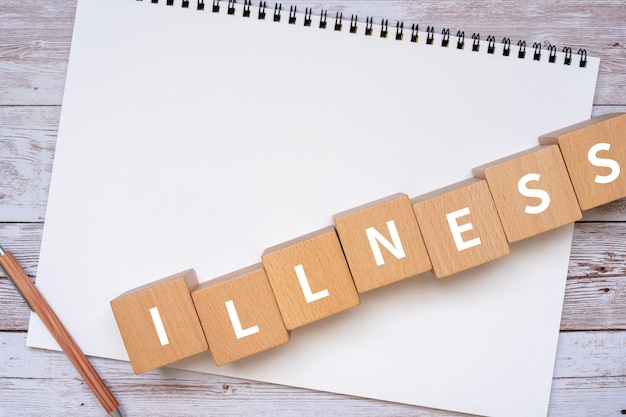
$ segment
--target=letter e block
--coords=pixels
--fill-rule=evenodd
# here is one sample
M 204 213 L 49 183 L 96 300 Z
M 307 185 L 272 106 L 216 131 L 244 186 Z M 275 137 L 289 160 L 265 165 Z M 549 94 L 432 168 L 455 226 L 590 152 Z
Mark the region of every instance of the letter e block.
M 516 242 L 579 220 L 582 216 L 568 173 L 558 146 L 539 146 L 476 168 L 472 171 L 476 177 L 485 178 L 488 184 L 509 243 Z
M 395 194 L 390 196 L 333 216 L 336 229 L 358 292 L 363 293 L 419 274 L 431 270 L 431 264 L 410 200 L 405 194 Z
M 261 258 L 287 330 L 291 330 L 359 305 L 359 298 L 335 229 L 331 226 L 265 250 Z
M 412 199 L 413 206 L 432 264 L 435 277 L 442 278 L 466 270 L 509 254 L 510 250 L 494 203 L 485 180 L 472 178 Z
M 618 113 L 604 115 L 543 135 L 539 139 L 541 144 L 558 144 L 562 154 L 581 209 L 586 210 L 599 206 L 626 196 L 626 179 L 621 172 L 626 163 L 626 113 Z
M 260 263 L 215 279 L 202 284 L 192 291 L 192 297 L 216 365 L 220 366 L 288 342 L 289 334 L 285 327 L 264 269 Z
M 135 289 L 121 295 L 110 303 L 133 369 L 137 375 L 208 350 L 208 345 L 190 295 L 190 288 L 198 285 L 194 270 L 189 270 Z

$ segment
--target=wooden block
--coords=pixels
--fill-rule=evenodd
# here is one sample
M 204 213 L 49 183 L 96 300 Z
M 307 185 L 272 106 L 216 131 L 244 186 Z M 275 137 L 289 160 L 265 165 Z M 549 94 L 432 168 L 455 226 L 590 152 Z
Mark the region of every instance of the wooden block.
M 336 229 L 358 292 L 363 293 L 430 270 L 431 264 L 410 200 L 406 194 L 395 194 L 390 196 L 333 216 Z
M 265 250 L 262 259 L 271 286 L 287 329 L 291 330 L 359 305 L 360 301 L 334 227 L 331 226 Z
M 626 166 L 626 113 L 616 113 L 604 115 L 543 135 L 539 138 L 540 144 L 558 144 L 562 153 L 566 165 L 581 209 L 586 210 L 599 206 L 626 196 L 626 179 L 621 170 Z
M 283 344 L 289 341 L 289 334 L 285 327 L 264 269 L 260 263 L 202 284 L 192 291 L 192 297 L 212 354 L 216 364 L 220 366 Z
M 197 286 L 198 282 L 194 270 L 188 270 L 183 272 L 132 290 L 111 301 L 111 307 L 135 373 L 140 374 L 208 350 L 208 345 L 190 295 L 190 288 Z
M 481 179 L 472 178 L 415 198 L 411 200 L 432 264 L 435 277 L 442 278 L 466 270 L 509 254 L 509 247 L 486 181 Z
M 488 184 L 509 243 L 513 243 L 579 220 L 582 216 L 562 155 L 557 145 L 535 147 L 476 168 L 472 171 L 476 177 L 485 178 Z

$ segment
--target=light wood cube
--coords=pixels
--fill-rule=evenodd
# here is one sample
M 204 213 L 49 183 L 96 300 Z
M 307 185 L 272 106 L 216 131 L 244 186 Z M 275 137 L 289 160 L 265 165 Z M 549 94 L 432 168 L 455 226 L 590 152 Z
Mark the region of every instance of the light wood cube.
M 133 369 L 137 375 L 208 350 L 208 345 L 190 294 L 190 288 L 197 286 L 198 282 L 194 270 L 189 270 L 135 289 L 121 295 L 110 303 Z
M 562 153 L 566 165 L 581 209 L 586 210 L 599 206 L 626 196 L 626 179 L 622 171 L 626 166 L 626 113 L 617 113 L 604 115 L 543 135 L 539 138 L 540 144 L 558 144 Z
M 289 342 L 289 334 L 285 327 L 264 269 L 261 263 L 212 280 L 202 284 L 192 291 L 192 297 L 216 365 L 220 366 Z
M 267 249 L 261 257 L 271 286 L 287 329 L 291 330 L 359 305 L 359 298 L 334 227 L 331 226 Z
M 439 279 L 488 262 L 509 254 L 510 250 L 494 203 L 485 180 L 472 178 L 412 199 L 413 207 L 432 263 L 434 275 Z
M 336 229 L 358 292 L 363 293 L 419 274 L 431 270 L 431 264 L 410 200 L 406 194 L 395 194 L 390 196 L 338 214 L 333 217 Z
M 536 147 L 473 169 L 474 176 L 486 179 L 509 243 L 513 243 L 579 220 L 582 215 L 558 145 Z

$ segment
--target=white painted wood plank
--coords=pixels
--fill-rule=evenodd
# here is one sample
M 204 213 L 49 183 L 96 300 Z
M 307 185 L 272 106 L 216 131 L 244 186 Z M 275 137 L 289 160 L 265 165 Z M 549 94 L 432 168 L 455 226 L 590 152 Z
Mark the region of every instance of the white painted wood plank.
M 283 5 L 295 4 L 301 10 L 308 6 L 318 11 L 322 8 L 330 10 L 330 15 L 337 11 L 345 13 L 346 20 L 352 13 L 361 17 L 372 16 L 378 21 L 385 16 L 393 26 L 397 20 L 420 24 L 422 28 L 432 24 L 438 32 L 447 27 L 454 34 L 461 29 L 469 39 L 475 31 L 484 39 L 492 34 L 499 40 L 506 36 L 515 43 L 520 39 L 525 40 L 529 48 L 536 41 L 544 46 L 555 45 L 560 49 L 568 45 L 575 51 L 583 47 L 592 55 L 600 57 L 602 61 L 595 104 L 626 104 L 626 89 L 615 87 L 626 85 L 626 55 L 624 49 L 626 10 L 622 3 L 613 1 L 521 2 L 480 1 L 467 3 L 454 1 L 418 2 L 407 0 L 378 0 L 362 1 L 340 0 L 322 2 L 307 0 L 291 0 Z M 4 33 L 0 46 L 0 79 L 4 80 L 0 87 L 0 105 L 23 104 L 60 104 L 67 65 L 76 0 L 65 1 L 59 0 L 41 2 L 34 0 L 18 2 L 2 0 L 0 10 L 0 33 Z
M 626 251 L 626 223 L 606 223 L 587 222 L 575 224 L 573 243 L 561 325 L 562 330 L 626 329 Z M 28 224 L 0 223 L 0 242 L 13 251 L 29 275 L 35 276 L 42 231 L 42 223 Z M 4 273 L 0 272 L 0 324 L 0 330 L 26 330 L 28 322 L 28 312 L 13 288 L 5 277 Z
M 561 330 L 614 329 L 626 329 L 626 259 L 626 223 L 576 223 L 565 295 L 565 302 L 561 324 Z
M 127 415 L 148 416 L 252 415 L 258 416 L 327 415 L 355 416 L 376 415 L 415 416 L 455 416 L 459 414 L 319 392 L 170 369 L 156 370 L 140 376 L 133 375 L 128 363 L 92 358 L 92 362 L 123 405 Z M 626 385 L 626 360 L 622 353 L 626 347 L 626 332 L 578 332 L 561 335 L 550 406 L 550 416 L 617 415 L 623 402 Z M 24 347 L 25 333 L 0 333 L 0 347 L 11 360 L 0 361 L 0 401 L 6 414 L 14 417 L 39 415 L 66 416 L 102 415 L 99 405 L 63 354 Z
M 40 221 L 44 218 L 51 173 L 60 114 L 60 106 L 48 107 L 0 107 L 0 220 L 16 222 Z
M 64 86 L 70 47 L 76 0 L 29 1 L 28 2 L 5 0 L 0 0 L 0 59 L 0 105 L 13 104 L 26 104 L 43 105 L 60 104 Z
M 606 332 L 562 332 L 559 336 L 554 378 L 579 378 L 602 377 L 626 377 L 626 337 L 626 331 L 608 331 Z
M 383 415 L 410 416 L 459 416 L 459 414 L 390 403 L 262 383 L 257 383 L 225 377 L 168 369 L 157 370 L 140 376 L 133 375 L 129 363 L 92 358 L 92 363 L 119 401 L 128 416 L 199 416 L 214 415 L 245 416 L 249 415 L 274 417 L 299 415 L 316 416 L 340 415 L 347 416 Z M 66 358 L 60 353 L 24 347 L 25 333 L 0 333 L 0 345 L 3 351 L 11 360 L 0 360 L 0 405 L 0 415 L 16 417 L 30 417 L 38 415 L 55 416 L 67 416 L 104 415 L 98 403 Z
M 610 377 L 608 378 L 582 378 L 560 379 L 554 380 L 551 395 L 548 416 L 600 417 L 612 417 L 626 414 L 626 377 Z
M 16 258 L 20 263 L 22 267 L 28 275 L 35 276 L 37 271 L 37 265 L 43 229 L 43 223 L 14 223 L 2 222 L 0 219 L 0 242 L 5 250 L 13 252 Z M 0 277 L 5 277 L 4 271 L 0 268 Z
M 75 0 L 26 1 L 20 2 L 0 0 L 0 183 L 0 242 L 9 243 L 31 275 L 35 274 L 41 235 L 41 224 L 5 223 L 12 222 L 40 222 L 44 218 L 48 184 L 71 38 Z M 626 103 L 626 55 L 624 49 L 626 10 L 622 2 L 604 1 L 541 2 L 503 3 L 496 0 L 464 3 L 450 1 L 434 2 L 416 2 L 407 0 L 329 1 L 292 0 L 299 8 L 312 7 L 359 14 L 361 21 L 365 16 L 386 17 L 392 25 L 397 20 L 435 26 L 437 31 L 445 27 L 452 31 L 479 32 L 484 39 L 489 34 L 548 45 L 583 47 L 602 60 L 593 114 L 625 110 Z M 131 415 L 310 415 L 454 415 L 411 407 L 178 371 L 159 371 L 140 377 L 133 376 L 125 363 L 95 359 L 96 366 L 110 383 Z M 0 360 L 0 415 L 23 416 L 66 416 L 103 415 L 100 406 L 62 354 L 24 348 L 24 333 L 13 333 L 27 328 L 28 310 L 5 278 L 0 273 L 0 346 L 3 354 Z M 624 329 L 626 292 L 624 287 L 623 224 L 579 223 L 576 227 L 562 325 L 565 330 Z M 581 415 L 585 416 L 618 415 L 626 410 L 624 364 L 624 332 L 561 332 L 550 409 L 550 416 Z M 585 213 L 584 221 L 626 221 L 626 200 L 621 200 Z M 25 107 L 21 105 L 54 105 L 50 107 Z M 55 410 L 49 404 L 59 404 Z
M 0 223 L 0 242 L 5 250 L 11 251 L 29 276 L 35 277 L 42 233 L 42 223 Z M 6 277 L 5 273 L 0 267 L 0 331 L 25 331 L 28 326 L 30 314 L 29 308 L 10 281 Z M 0 380 L 2 375 L 0 372 Z
M 0 222 L 39 222 L 45 218 L 45 213 L 55 146 L 60 114 L 60 106 L 0 106 Z M 626 221 L 626 198 L 583 213 L 585 221 Z M 626 106 L 595 106 L 593 116 L 615 112 L 626 112 Z

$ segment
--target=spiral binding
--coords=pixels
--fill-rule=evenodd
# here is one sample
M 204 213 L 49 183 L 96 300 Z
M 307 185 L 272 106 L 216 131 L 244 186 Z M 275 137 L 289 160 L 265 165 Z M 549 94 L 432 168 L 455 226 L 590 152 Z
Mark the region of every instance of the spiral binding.
M 222 9 L 221 2 L 227 3 L 226 12 L 230 15 L 236 15 L 236 0 L 212 0 L 211 9 L 212 13 L 220 13 Z M 268 12 L 267 1 L 259 1 L 257 6 L 258 12 L 256 17 L 260 20 L 265 20 Z M 388 38 L 389 32 L 389 24 L 388 19 L 382 19 L 378 26 L 380 30 L 379 34 L 380 38 Z M 537 62 L 542 60 L 542 45 L 536 41 L 532 47 L 532 59 Z M 319 29 L 328 29 L 328 10 L 321 9 L 319 16 Z M 280 22 L 283 13 L 282 4 L 277 2 L 274 6 L 272 16 L 273 22 Z M 374 22 L 372 17 L 366 17 L 364 36 L 374 36 Z M 357 35 L 359 21 L 357 15 L 350 15 L 349 33 Z M 479 53 L 481 45 L 479 33 L 472 33 L 471 51 Z M 441 47 L 450 47 L 450 31 L 447 27 L 441 31 Z M 511 38 L 505 37 L 501 42 L 503 56 L 510 56 L 511 50 Z M 335 16 L 333 29 L 338 32 L 343 30 L 343 13 L 337 12 Z M 487 54 L 496 54 L 496 41 L 494 36 L 488 35 L 487 40 Z M 404 22 L 397 21 L 394 40 L 404 40 Z M 579 67 L 584 68 L 587 64 L 587 53 L 585 49 L 579 49 L 577 53 Z M 289 6 L 288 24 L 297 24 L 298 16 L 296 6 Z M 563 50 L 563 65 L 572 65 L 572 49 L 566 46 Z M 242 16 L 247 18 L 251 17 L 252 0 L 243 0 Z M 434 45 L 435 35 L 434 26 L 428 26 L 426 32 L 426 45 Z M 557 53 L 555 45 L 548 45 L 548 63 L 557 63 Z M 313 10 L 306 7 L 303 19 L 303 25 L 308 27 L 312 25 Z M 517 58 L 526 59 L 526 42 L 520 39 L 517 43 L 518 49 Z M 457 40 L 456 49 L 465 49 L 465 33 L 458 30 L 456 36 Z M 412 24 L 410 42 L 417 43 L 419 39 L 419 24 Z M 196 0 L 196 9 L 201 11 L 205 10 L 205 0 Z M 182 0 L 182 8 L 191 8 L 189 0 Z M 173 6 L 175 0 L 166 0 L 166 5 Z M 156 5 L 160 0 L 149 0 Z

